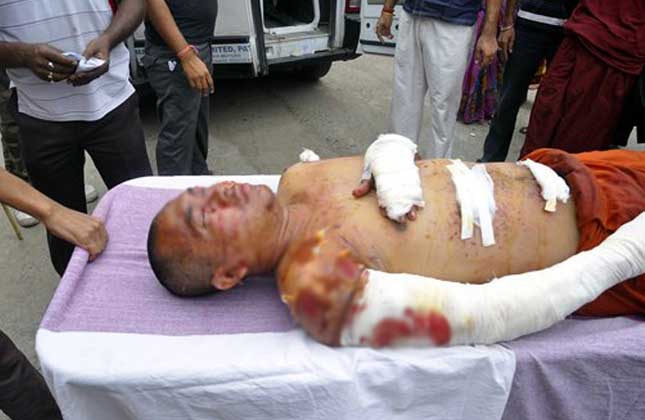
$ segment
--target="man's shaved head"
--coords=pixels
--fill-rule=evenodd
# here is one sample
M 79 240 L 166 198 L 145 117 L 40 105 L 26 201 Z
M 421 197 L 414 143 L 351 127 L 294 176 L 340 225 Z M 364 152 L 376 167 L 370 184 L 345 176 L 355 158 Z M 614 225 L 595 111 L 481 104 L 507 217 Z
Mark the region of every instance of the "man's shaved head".
M 190 188 L 165 205 L 152 221 L 149 232 L 147 246 L 150 264 L 159 282 L 172 293 L 179 296 L 196 296 L 233 287 L 249 274 L 264 272 L 271 267 L 274 249 L 271 245 L 279 235 L 283 218 L 282 208 L 276 205 L 275 196 L 269 187 L 223 182 L 207 188 Z
M 151 267 L 160 284 L 175 295 L 185 297 L 202 295 L 218 291 L 209 283 L 213 270 L 212 264 L 206 259 L 190 253 L 190 247 L 181 246 L 181 243 L 171 247 L 167 246 L 160 246 L 160 237 L 164 228 L 159 226 L 160 213 L 153 220 L 149 230 L 147 244 L 148 255 Z

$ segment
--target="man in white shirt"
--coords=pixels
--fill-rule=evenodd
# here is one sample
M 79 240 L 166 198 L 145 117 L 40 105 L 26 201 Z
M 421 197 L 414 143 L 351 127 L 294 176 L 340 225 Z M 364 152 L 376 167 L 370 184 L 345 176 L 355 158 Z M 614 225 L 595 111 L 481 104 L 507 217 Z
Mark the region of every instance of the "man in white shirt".
M 86 151 L 90 154 L 106 185 L 110 188 L 128 179 L 151 174 L 138 112 L 138 101 L 129 79 L 129 52 L 122 42 L 141 23 L 145 7 L 143 0 L 122 0 L 117 10 L 106 0 L 18 1 L 0 0 L 0 61 L 7 70 L 15 91 L 10 104 L 22 134 L 25 163 L 33 184 L 37 189 L 64 205 L 78 211 L 86 212 L 83 169 Z M 73 250 L 73 245 L 48 234 L 48 239 L 52 261 L 59 274 L 63 274 Z

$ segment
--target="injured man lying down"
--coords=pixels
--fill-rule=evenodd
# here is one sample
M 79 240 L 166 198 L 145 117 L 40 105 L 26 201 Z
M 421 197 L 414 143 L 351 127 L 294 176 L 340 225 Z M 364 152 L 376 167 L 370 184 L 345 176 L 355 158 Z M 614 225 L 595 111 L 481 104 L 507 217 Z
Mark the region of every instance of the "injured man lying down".
M 541 148 L 519 163 L 466 164 L 458 160 L 415 160 L 416 146 L 408 139 L 395 135 L 383 135 L 368 148 L 365 156 L 298 163 L 283 172 L 277 195 L 265 186 L 223 182 L 208 188 L 190 188 L 164 207 L 151 224 L 147 249 L 153 271 L 162 285 L 178 296 L 192 296 L 230 289 L 250 275 L 274 272 L 282 299 L 297 322 L 316 340 L 332 346 L 368 346 L 485 344 L 508 340 L 546 328 L 573 313 L 596 316 L 645 314 L 645 152 L 621 150 L 573 154 Z

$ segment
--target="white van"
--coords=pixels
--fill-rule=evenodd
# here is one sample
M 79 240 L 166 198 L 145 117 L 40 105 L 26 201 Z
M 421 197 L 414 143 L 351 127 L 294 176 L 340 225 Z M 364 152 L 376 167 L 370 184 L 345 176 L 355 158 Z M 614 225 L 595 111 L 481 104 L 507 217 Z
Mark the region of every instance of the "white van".
M 358 57 L 357 50 L 360 28 L 360 0 L 219 0 L 218 18 L 212 40 L 214 76 L 218 78 L 251 78 L 266 75 L 277 70 L 293 71 L 303 79 L 316 80 L 327 74 L 333 61 L 348 60 Z M 132 76 L 136 85 L 147 82 L 141 59 L 144 53 L 144 30 L 142 24 L 129 42 L 130 48 L 136 53 L 132 55 Z
M 384 0 L 361 0 L 360 9 L 360 43 L 358 49 L 358 53 L 394 56 L 397 38 L 399 31 L 399 17 L 403 11 L 402 5 L 404 1 L 399 1 L 395 9 L 391 32 L 394 38 L 390 39 L 385 39 L 383 43 L 379 41 L 375 31 L 377 23 L 381 13 L 384 4 Z

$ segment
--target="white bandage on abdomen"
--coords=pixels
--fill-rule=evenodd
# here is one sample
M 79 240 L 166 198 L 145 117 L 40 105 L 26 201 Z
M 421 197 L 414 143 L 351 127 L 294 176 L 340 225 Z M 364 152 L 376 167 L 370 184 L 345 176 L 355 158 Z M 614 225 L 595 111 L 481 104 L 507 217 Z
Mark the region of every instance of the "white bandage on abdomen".
M 374 177 L 379 205 L 385 209 L 389 218 L 398 222 L 402 221 L 415 205 L 421 208 L 425 206 L 418 167 L 415 163 L 415 155 L 418 147 L 410 140 L 405 137 L 394 134 L 386 134 L 381 136 L 370 145 L 365 154 L 364 161 L 364 169 L 361 180 L 369 180 Z
M 413 275 L 386 273 L 370 270 L 368 282 L 360 299 L 353 304 L 341 333 L 341 344 L 347 346 L 367 345 L 379 347 L 383 346 L 412 344 L 433 345 L 486 344 L 509 340 L 544 329 L 561 320 L 618 283 L 645 273 L 645 212 L 632 221 L 624 225 L 594 249 L 580 253 L 550 268 L 523 274 L 506 276 L 482 285 L 461 284 Z
M 480 227 L 483 245 L 487 247 L 495 244 L 493 221 L 496 209 L 494 194 L 494 184 L 484 165 L 476 164 L 470 170 L 461 160 L 454 160 L 447 167 L 451 174 L 456 191 L 457 199 L 460 205 L 461 222 L 461 239 L 472 239 L 475 223 Z
M 533 176 L 540 186 L 541 190 L 541 195 L 546 202 L 544 210 L 548 212 L 555 212 L 556 208 L 557 200 L 566 203 L 570 195 L 570 190 L 564 179 L 558 176 L 554 170 L 543 164 L 535 162 L 529 159 L 517 162 L 518 165 L 527 167 L 531 172 Z

